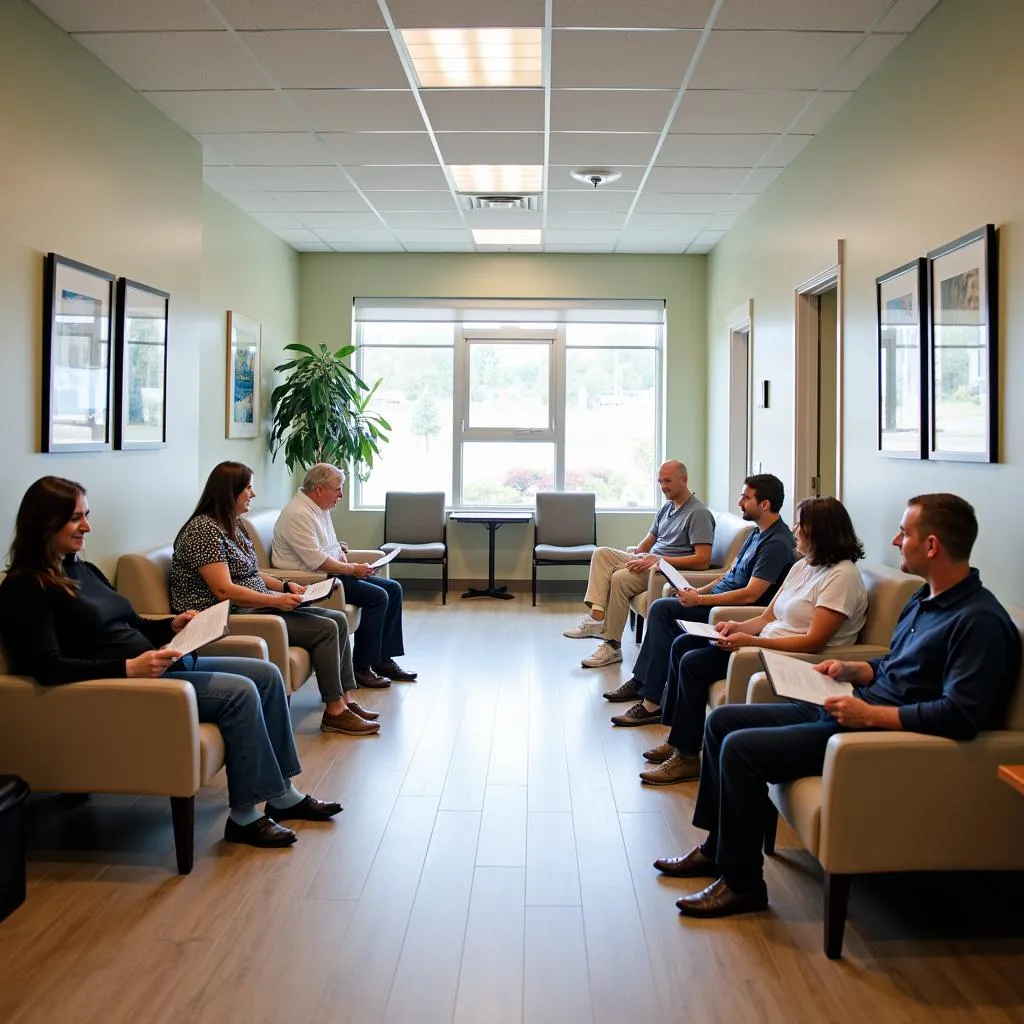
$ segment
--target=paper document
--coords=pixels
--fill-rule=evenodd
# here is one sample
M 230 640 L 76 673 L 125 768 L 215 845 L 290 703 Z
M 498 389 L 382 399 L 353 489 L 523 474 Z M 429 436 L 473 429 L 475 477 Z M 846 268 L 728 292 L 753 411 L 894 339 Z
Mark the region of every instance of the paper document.
M 219 639 L 228 632 L 228 618 L 230 603 L 227 599 L 200 612 L 188 622 L 184 628 L 164 647 L 178 652 L 183 655 L 190 653 L 215 640 Z
M 678 591 L 690 589 L 694 589 L 688 581 L 681 575 L 679 571 L 663 558 L 660 558 L 658 565 L 659 571 L 666 577 L 673 588 Z
M 301 597 L 301 604 L 304 604 L 323 599 L 329 596 L 335 588 L 336 581 L 333 577 L 329 577 L 321 581 L 307 585 L 305 590 Z
M 677 623 L 685 632 L 695 636 L 704 637 L 713 640 L 718 640 L 721 635 L 714 626 L 706 623 L 694 622 L 678 619 Z
M 774 692 L 784 698 L 822 705 L 829 696 L 851 696 L 854 690 L 850 683 L 836 681 L 814 670 L 812 665 L 795 658 L 772 651 L 760 650 L 759 655 Z
M 400 552 L 400 548 L 396 548 L 390 552 L 370 564 L 371 568 L 378 568 L 388 563 L 398 556 Z

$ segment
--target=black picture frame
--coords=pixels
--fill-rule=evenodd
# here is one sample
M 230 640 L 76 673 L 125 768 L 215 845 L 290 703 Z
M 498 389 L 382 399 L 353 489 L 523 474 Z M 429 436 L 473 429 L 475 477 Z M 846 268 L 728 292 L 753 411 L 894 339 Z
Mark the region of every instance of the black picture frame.
M 928 403 L 927 370 L 928 364 L 929 314 L 927 260 L 919 258 L 876 278 L 878 366 L 877 449 L 882 456 L 892 458 L 923 459 L 927 457 Z
M 998 240 L 995 225 L 988 224 L 928 253 L 930 305 L 928 458 L 932 460 L 987 462 L 998 461 L 999 378 L 998 373 Z
M 117 398 L 114 447 L 120 450 L 154 449 L 167 446 L 167 378 L 169 293 L 126 278 L 117 280 L 116 313 L 115 393 Z
M 115 275 L 51 252 L 44 259 L 42 341 L 41 451 L 45 453 L 102 451 L 111 449 L 113 429 L 112 400 L 113 358 L 112 332 Z

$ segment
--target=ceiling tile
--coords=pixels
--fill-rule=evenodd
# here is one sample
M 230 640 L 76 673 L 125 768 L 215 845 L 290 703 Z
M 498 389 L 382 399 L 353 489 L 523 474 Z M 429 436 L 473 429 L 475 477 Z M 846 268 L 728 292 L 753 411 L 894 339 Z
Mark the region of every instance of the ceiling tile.
M 735 191 L 748 174 L 750 169 L 740 168 L 696 168 L 656 167 L 651 170 L 645 189 L 654 192 L 668 192 L 712 194 L 717 192 L 729 194 Z
M 284 94 L 287 100 L 293 103 L 305 119 L 309 128 L 314 131 L 423 131 L 424 124 L 410 89 L 398 90 L 287 90 Z
M 471 241 L 471 237 L 465 227 L 458 230 L 439 230 L 429 231 L 407 230 L 396 232 L 399 240 L 402 244 L 429 248 L 432 251 L 444 251 L 449 244 L 467 244 Z
M 381 31 L 312 31 L 304 32 L 272 31 L 268 32 L 245 32 L 240 35 L 260 63 L 281 87 L 287 89 L 355 88 L 366 89 L 403 88 L 409 84 L 388 32 Z
M 213 187 L 219 189 L 285 191 L 343 191 L 352 190 L 352 184 L 341 170 L 333 166 L 244 166 L 240 167 L 204 167 L 204 180 Z
M 234 164 L 243 165 L 306 165 L 329 164 L 334 162 L 332 155 L 317 140 L 312 134 L 304 132 L 254 132 L 250 133 L 195 134 L 196 138 L 204 147 L 208 146 Z
M 571 177 L 571 171 L 582 169 L 571 165 L 549 165 L 548 190 L 565 191 L 563 190 L 594 192 L 607 190 L 603 187 L 597 190 L 588 182 L 579 182 Z M 638 189 L 645 170 L 641 167 L 619 167 L 621 176 L 613 184 L 615 191 L 626 191 Z
M 549 158 L 553 163 L 580 167 L 613 168 L 625 165 L 646 166 L 649 161 L 659 137 L 656 133 L 613 133 L 553 132 L 550 139 Z
M 539 165 L 543 163 L 543 133 L 499 133 L 477 132 L 473 133 L 438 133 L 436 137 L 444 162 L 448 165 Z
M 346 0 L 342 3 L 337 0 L 216 0 L 216 5 L 232 27 L 238 29 L 329 29 L 382 28 L 386 27 L 376 0 Z
M 696 232 L 677 234 L 669 232 L 651 232 L 639 233 L 623 232 L 616 246 L 616 251 L 620 252 L 681 253 L 695 238 Z
M 259 67 L 227 31 L 214 32 L 171 32 L 89 33 L 73 37 L 136 90 L 262 89 L 269 84 Z
M 556 88 L 577 87 L 608 88 L 678 88 L 700 38 L 700 33 L 695 31 L 616 31 L 554 30 L 552 42 L 551 73 L 552 86 Z
M 544 252 L 565 253 L 610 253 L 614 251 L 614 243 L 594 244 L 582 244 L 545 241 Z
M 544 0 L 488 0 L 483 5 L 475 0 L 432 0 L 427 4 L 421 0 L 388 0 L 388 7 L 396 26 L 400 28 L 531 27 L 544 27 Z
M 504 90 L 500 89 L 440 89 L 422 91 L 421 96 L 432 127 L 436 131 L 542 131 L 544 126 L 544 91 L 539 89 Z
M 343 164 L 424 164 L 437 166 L 437 159 L 428 133 L 372 133 L 321 133 L 321 137 Z
M 564 212 L 583 213 L 594 212 L 624 214 L 629 210 L 635 191 L 616 191 L 604 189 L 590 191 L 550 191 L 546 197 L 547 207 L 550 212 Z
M 382 214 L 388 227 L 394 231 L 423 230 L 451 230 L 464 229 L 464 223 L 453 203 L 449 201 L 450 212 L 446 213 L 434 211 L 392 211 Z
M 222 191 L 221 194 L 230 201 L 247 212 L 253 213 L 260 212 L 282 212 L 282 207 L 270 194 L 260 191 Z
M 630 234 L 653 233 L 661 231 L 670 231 L 677 235 L 692 234 L 703 229 L 709 220 L 709 215 L 703 214 L 672 214 L 634 213 L 628 223 L 625 233 Z
M 445 212 L 454 210 L 454 201 L 450 191 L 446 189 L 442 191 L 363 191 L 368 203 L 380 212 L 399 211 Z
M 294 213 L 325 212 L 366 212 L 368 207 L 357 191 L 336 192 L 332 191 L 276 191 L 264 193 L 272 197 L 279 207 Z
M 838 2 L 823 2 L 819 0 L 773 0 L 770 4 L 759 0 L 728 0 L 721 9 L 715 21 L 715 29 L 751 29 L 843 31 L 865 32 L 891 0 L 842 0 Z
M 119 32 L 221 29 L 222 25 L 210 10 L 205 0 L 175 0 L 174 4 L 162 0 L 89 0 L 88 4 L 79 0 L 32 0 L 33 4 L 67 32 Z
M 732 214 L 720 213 L 714 215 L 710 218 L 705 226 L 705 234 L 712 231 L 728 231 L 734 225 L 742 214 Z
M 827 81 L 827 88 L 834 90 L 856 90 L 868 77 L 893 51 L 907 37 L 899 34 L 873 34 L 867 36 L 833 76 Z
M 310 211 L 294 214 L 302 226 L 318 232 L 331 231 L 372 231 L 382 227 L 380 218 L 372 212 L 351 212 Z
M 629 4 L 619 0 L 553 0 L 553 26 L 643 28 L 703 28 L 714 5 L 714 0 L 635 0 Z
M 562 243 L 590 245 L 613 245 L 617 240 L 619 232 L 615 231 L 594 231 L 549 229 L 544 234 L 545 243 Z
M 795 157 L 815 137 L 811 135 L 787 135 L 778 139 L 765 155 L 761 162 L 764 167 L 783 167 L 788 165 Z
M 738 190 L 746 193 L 760 193 L 770 185 L 782 172 L 782 168 L 763 167 L 751 171 L 749 175 L 742 183 Z
M 547 227 L 551 229 L 578 231 L 617 231 L 623 226 L 625 219 L 625 210 L 612 212 L 596 211 L 549 211 L 547 215 Z
M 267 89 L 260 90 L 179 91 L 167 92 L 144 92 L 145 97 L 187 131 L 194 133 L 204 133 L 302 130 L 303 126 L 299 117 L 287 104 L 279 92 Z
M 400 252 L 404 250 L 399 242 L 389 236 L 378 241 L 365 241 L 355 242 L 340 239 L 332 245 L 332 250 L 336 252 Z
M 293 215 L 285 212 L 254 212 L 248 215 L 258 223 L 273 230 L 285 229 L 300 230 L 305 226 Z
M 738 195 L 687 193 L 655 193 L 646 189 L 637 202 L 636 212 L 657 213 L 677 213 L 736 214 L 744 212 L 756 199 L 757 195 Z
M 850 92 L 820 92 L 814 99 L 811 104 L 791 128 L 792 132 L 798 134 L 817 134 L 824 126 L 846 102 L 854 94 Z
M 315 233 L 306 229 L 282 229 L 275 232 L 282 239 L 301 251 L 326 251 L 328 247 Z
M 899 0 L 896 4 L 874 29 L 880 32 L 899 32 L 908 33 L 914 30 L 919 23 L 937 4 L 940 0 Z
M 674 133 L 782 133 L 815 95 L 812 91 L 760 92 L 736 90 L 686 90 L 670 130 Z
M 850 33 L 801 32 L 753 32 L 716 30 L 712 32 L 690 84 L 696 89 L 799 90 L 815 90 L 823 86 L 828 77 L 854 47 L 861 37 Z
M 675 135 L 666 136 L 657 160 L 657 166 L 698 167 L 748 167 L 756 165 L 765 152 L 777 141 L 777 137 L 772 135 L 744 134 L 733 135 L 725 134 L 703 134 Z
M 521 230 L 538 229 L 542 227 L 541 213 L 537 211 L 521 210 L 479 210 L 466 212 L 466 223 L 470 229 L 484 229 L 491 230 L 498 229 Z
M 351 177 L 361 189 L 390 190 L 439 190 L 448 188 L 447 178 L 439 167 L 400 166 L 378 166 L 370 167 L 356 166 L 349 169 Z
M 705 230 L 697 236 L 693 243 L 694 245 L 704 247 L 712 247 L 727 234 L 727 230 Z
M 551 96 L 551 129 L 565 131 L 615 132 L 620 131 L 661 132 L 676 94 L 674 91 L 615 90 L 553 90 Z

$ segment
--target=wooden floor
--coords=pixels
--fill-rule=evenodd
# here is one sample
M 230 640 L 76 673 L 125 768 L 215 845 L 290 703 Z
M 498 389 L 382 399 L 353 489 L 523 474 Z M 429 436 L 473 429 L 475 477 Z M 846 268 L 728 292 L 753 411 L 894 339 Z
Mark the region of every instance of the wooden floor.
M 640 750 L 661 740 L 661 728 L 613 729 L 601 692 L 629 675 L 628 667 L 583 671 L 578 662 L 594 645 L 560 636 L 580 615 L 580 604 L 563 599 L 461 602 L 455 594 L 446 608 L 427 597 L 410 597 L 406 618 L 408 665 L 421 671 L 421 681 L 359 696 L 383 713 L 382 735 L 362 740 L 319 733 L 319 697 L 309 685 L 293 698 L 292 713 L 309 790 L 344 802 L 345 812 L 331 825 L 299 825 L 300 842 L 288 851 L 260 851 L 223 844 L 226 792 L 222 785 L 204 789 L 198 800 L 197 865 L 189 877 L 176 876 L 167 801 L 97 796 L 84 804 L 57 797 L 33 802 L 28 902 L 0 926 L 0 1022 L 390 1022 L 467 1024 L 625 1022 L 944 1022 L 1024 1021 L 1024 886 L 1020 876 L 895 876 L 854 881 L 844 960 L 831 963 L 822 953 L 820 872 L 784 826 L 767 873 L 772 908 L 766 913 L 705 923 L 680 920 L 673 901 L 699 883 L 663 879 L 650 867 L 653 858 L 687 849 L 698 835 L 689 824 L 696 784 L 652 790 L 639 785 Z M 631 666 L 636 647 L 625 644 L 625 661 Z

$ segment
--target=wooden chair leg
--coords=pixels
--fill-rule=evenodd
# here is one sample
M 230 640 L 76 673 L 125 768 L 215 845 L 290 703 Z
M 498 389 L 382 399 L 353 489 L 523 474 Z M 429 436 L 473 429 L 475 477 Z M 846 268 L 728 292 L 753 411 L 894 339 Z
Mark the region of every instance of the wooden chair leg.
M 778 825 L 778 811 L 773 808 L 768 817 L 765 823 L 764 840 L 763 851 L 766 856 L 774 856 Z
M 848 874 L 837 874 L 826 871 L 824 877 L 824 942 L 826 955 L 830 959 L 837 959 L 841 957 L 845 927 L 850 886 L 852 876 Z
M 187 797 L 170 797 L 178 873 L 187 874 L 191 872 L 194 860 L 195 796 Z

